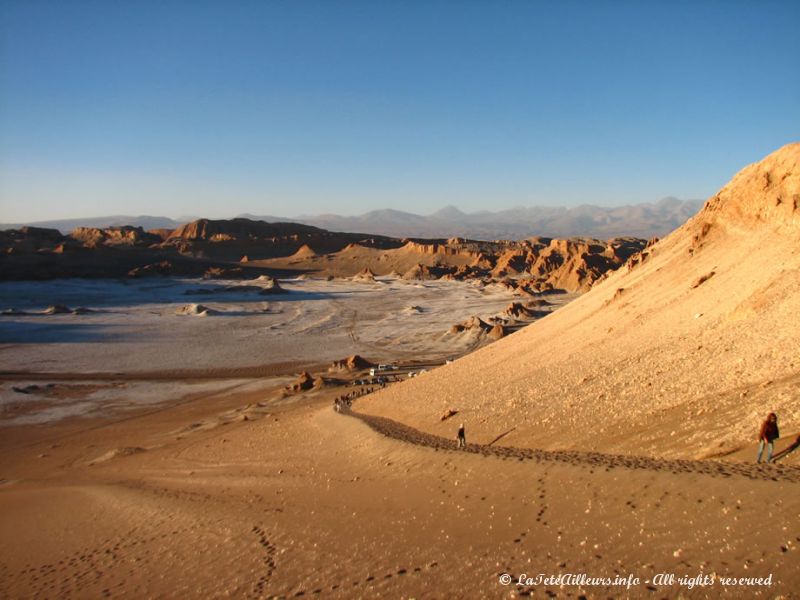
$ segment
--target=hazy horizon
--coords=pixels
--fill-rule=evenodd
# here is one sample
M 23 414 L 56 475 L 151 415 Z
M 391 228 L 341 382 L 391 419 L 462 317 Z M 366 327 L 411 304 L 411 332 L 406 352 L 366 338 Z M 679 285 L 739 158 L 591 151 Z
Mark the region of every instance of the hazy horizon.
M 743 167 L 800 138 L 800 80 L 792 76 L 800 46 L 794 27 L 800 18 L 798 3 L 546 3 L 441 2 L 421 4 L 351 2 L 333 3 L 164 3 L 0 2 L 0 221 L 10 223 L 85 217 L 90 214 L 201 215 L 216 218 L 242 213 L 288 215 L 357 215 L 386 207 L 425 215 L 452 204 L 467 213 L 524 206 L 625 205 L 656 201 L 662 197 L 707 198 Z
M 21 225 L 46 222 L 90 220 L 115 217 L 148 218 L 164 218 L 179 222 L 186 222 L 199 219 L 228 220 L 238 218 L 260 219 L 265 218 L 282 218 L 290 221 L 295 220 L 334 216 L 346 219 L 355 219 L 369 214 L 391 212 L 417 215 L 428 218 L 444 211 L 455 209 L 468 216 L 493 215 L 499 213 L 539 209 L 546 210 L 572 210 L 588 207 L 610 210 L 639 206 L 656 206 L 665 201 L 675 201 L 681 203 L 701 203 L 705 200 L 698 198 L 677 198 L 673 196 L 666 196 L 657 200 L 637 202 L 628 204 L 611 204 L 603 205 L 592 202 L 586 202 L 569 206 L 540 204 L 534 205 L 520 205 L 504 207 L 496 207 L 472 210 L 464 210 L 452 204 L 443 206 L 423 212 L 417 212 L 390 207 L 378 207 L 359 213 L 320 213 L 272 214 L 237 211 L 221 212 L 217 215 L 198 214 L 190 215 L 178 215 L 162 213 L 105 213 L 99 210 L 94 214 L 82 214 L 74 216 L 58 216 L 35 220 L 29 219 L 18 221 L 0 221 L 0 225 L 17 224 Z

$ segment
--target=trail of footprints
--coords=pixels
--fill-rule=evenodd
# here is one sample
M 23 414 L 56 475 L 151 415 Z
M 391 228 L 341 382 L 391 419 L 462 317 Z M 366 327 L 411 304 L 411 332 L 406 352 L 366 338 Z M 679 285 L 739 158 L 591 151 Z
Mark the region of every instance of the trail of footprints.
M 542 520 L 544 516 L 547 509 L 546 500 L 546 494 L 545 481 L 544 477 L 539 477 L 537 480 L 537 488 L 538 498 L 541 503 L 541 507 L 537 513 L 536 522 L 540 523 L 544 526 L 548 526 L 548 522 Z
M 142 549 L 139 555 L 137 547 L 166 539 L 182 532 L 175 530 L 148 537 L 137 537 L 138 531 L 134 528 L 120 536 L 106 540 L 99 548 L 87 549 L 76 552 L 56 562 L 37 565 L 26 565 L 18 574 L 29 579 L 31 592 L 34 597 L 51 597 L 55 591 L 60 598 L 85 594 L 87 586 L 98 586 L 105 575 L 112 571 L 118 572 L 128 566 L 127 576 L 132 577 L 141 567 L 141 563 L 147 562 L 149 553 Z M 126 592 L 124 580 L 114 585 L 110 585 L 99 592 L 100 597 L 106 598 Z
M 260 579 L 255 586 L 253 597 L 258 598 L 266 598 L 270 600 L 285 600 L 289 598 L 315 597 L 334 592 L 346 595 L 351 592 L 359 594 L 364 592 L 354 591 L 363 586 L 378 585 L 395 577 L 400 577 L 422 573 L 423 571 L 436 569 L 439 563 L 435 561 L 431 562 L 424 566 L 416 566 L 410 569 L 404 567 L 379 575 L 369 574 L 365 577 L 348 582 L 341 582 L 326 586 L 321 586 L 310 590 L 300 589 L 286 595 L 274 595 L 265 590 L 275 566 L 272 557 L 276 549 L 264 538 L 264 531 L 254 526 L 253 530 L 259 537 L 259 543 L 263 546 L 272 548 L 265 562 L 268 566 L 268 574 Z
M 262 547 L 265 553 L 264 559 L 265 573 L 259 578 L 254 587 L 254 597 L 259 598 L 263 597 L 265 592 L 265 587 L 271 579 L 276 567 L 275 561 L 276 547 L 267 539 L 265 531 L 260 527 L 256 525 L 252 527 L 252 532 L 257 536 L 259 545 Z
M 300 589 L 289 596 L 290 597 L 320 596 L 327 591 L 347 594 L 349 590 L 353 590 L 362 586 L 379 585 L 381 582 L 390 580 L 395 577 L 400 577 L 422 573 L 424 571 L 438 568 L 438 562 L 434 561 L 424 566 L 416 566 L 410 569 L 403 567 L 393 571 L 379 575 L 368 574 L 365 578 L 355 580 L 350 583 L 334 584 L 325 588 L 321 587 L 316 588 L 310 591 Z M 288 598 L 286 596 L 271 596 L 268 598 L 281 599 Z M 361 592 L 353 591 L 353 593 L 365 593 Z
M 800 466 L 740 463 L 706 460 L 673 460 L 636 456 L 611 455 L 594 452 L 564 451 L 550 451 L 535 449 L 467 444 L 466 448 L 458 451 L 497 457 L 503 460 L 533 460 L 539 463 L 557 462 L 593 468 L 604 468 L 607 472 L 617 468 L 656 471 L 666 471 L 676 474 L 700 474 L 715 477 L 744 477 L 755 480 L 782 481 L 800 483 Z M 377 432 L 394 439 L 439 450 L 458 450 L 456 441 L 420 431 L 387 418 L 346 410 L 341 414 L 347 414 L 363 421 Z
M 277 548 L 268 538 L 265 530 L 258 525 L 254 525 L 250 531 L 257 537 L 258 544 L 264 550 L 264 560 L 265 572 L 254 585 L 250 596 L 254 598 L 283 599 L 291 597 L 314 597 L 322 595 L 327 592 L 347 593 L 349 589 L 354 589 L 362 586 L 377 585 L 392 578 L 421 573 L 425 570 L 431 570 L 438 567 L 438 562 L 434 561 L 424 566 L 416 566 L 410 569 L 403 567 L 381 575 L 367 574 L 364 578 L 346 582 L 335 583 L 331 585 L 315 587 L 314 589 L 300 589 L 287 595 L 275 595 L 270 590 L 270 582 L 276 570 L 275 558 L 277 553 Z M 301 586 L 291 586 L 296 588 Z

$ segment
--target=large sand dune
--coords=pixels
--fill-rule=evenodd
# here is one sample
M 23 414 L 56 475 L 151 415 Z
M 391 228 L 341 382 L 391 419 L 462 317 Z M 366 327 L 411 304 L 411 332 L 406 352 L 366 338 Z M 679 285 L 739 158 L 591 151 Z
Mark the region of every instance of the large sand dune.
M 371 397 L 365 410 L 395 418 L 430 432 L 451 434 L 452 424 L 439 422 L 439 414 L 450 408 L 460 411 L 476 441 L 488 441 L 509 430 L 504 443 L 529 447 L 585 449 L 693 458 L 728 454 L 754 442 L 760 422 L 769 411 L 777 411 L 784 434 L 800 431 L 800 359 L 797 352 L 800 329 L 800 144 L 791 144 L 738 173 L 690 222 L 642 253 L 572 304 L 510 337 L 443 368 L 433 375 Z

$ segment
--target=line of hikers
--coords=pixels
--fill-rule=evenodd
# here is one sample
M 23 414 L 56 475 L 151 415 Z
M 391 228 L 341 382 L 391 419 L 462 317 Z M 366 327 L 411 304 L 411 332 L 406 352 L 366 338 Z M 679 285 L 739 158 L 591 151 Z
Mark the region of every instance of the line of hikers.
M 800 447 L 800 434 L 792 444 L 785 448 L 777 454 L 773 455 L 774 447 L 774 441 L 779 438 L 779 431 L 777 421 L 777 416 L 774 412 L 770 412 L 766 419 L 762 424 L 759 433 L 759 443 L 757 463 L 761 462 L 764 449 L 767 448 L 768 452 L 766 463 L 775 462 L 789 455 Z M 456 437 L 458 449 L 466 448 L 465 427 L 462 422 L 459 426 Z
M 779 438 L 779 430 L 777 422 L 777 416 L 774 412 L 770 412 L 765 420 L 762 424 L 759 433 L 759 443 L 757 463 L 761 463 L 763 455 L 764 449 L 767 448 L 768 452 L 766 463 L 775 462 L 785 457 L 795 451 L 800 445 L 800 434 L 792 444 L 785 448 L 777 454 L 773 455 L 774 447 L 774 441 Z M 459 426 L 456 437 L 458 449 L 466 448 L 465 427 L 462 422 Z
M 773 456 L 774 445 L 774 441 L 780 437 L 777 420 L 777 416 L 774 412 L 770 412 L 759 430 L 759 441 L 757 463 L 761 463 L 763 455 L 764 449 L 767 448 L 767 463 L 778 461 L 796 450 L 800 445 L 800 436 L 789 446 Z
M 387 387 L 387 380 L 385 379 L 378 383 L 377 387 L 365 387 L 349 392 L 348 393 L 338 397 L 334 401 L 334 409 L 336 412 L 340 412 L 345 408 L 350 408 L 352 404 L 352 400 L 359 397 L 372 393 L 377 389 L 383 389 Z
M 352 404 L 352 398 L 341 396 L 343 397 L 337 397 L 334 401 L 334 409 L 336 412 L 340 412 L 345 409 L 349 409 Z
M 774 455 L 774 442 L 780 437 L 776 413 L 770 412 L 760 428 L 758 437 L 759 441 L 757 463 L 761 463 L 765 447 L 767 451 L 766 463 L 774 463 L 792 453 L 800 447 L 800 434 L 793 443 L 778 453 Z M 334 409 L 339 412 L 346 408 L 350 408 L 353 399 L 374 392 L 373 387 L 358 390 L 336 398 L 334 402 Z M 466 448 L 465 424 L 460 423 L 456 437 L 458 449 Z
M 770 412 L 766 419 L 762 424 L 759 433 L 759 443 L 757 463 L 761 463 L 765 447 L 768 451 L 766 463 L 774 463 L 792 453 L 800 447 L 800 436 L 799 434 L 793 443 L 778 453 L 773 456 L 774 446 L 774 441 L 779 438 L 779 431 L 777 421 L 777 416 L 774 412 Z M 465 425 L 461 423 L 456 434 L 457 448 L 466 448 Z
M 334 411 L 339 412 L 346 408 L 349 409 L 352 405 L 353 399 L 372 393 L 376 388 L 372 387 L 361 388 L 338 397 L 334 399 Z M 382 389 L 387 386 L 384 382 L 377 387 L 377 389 Z

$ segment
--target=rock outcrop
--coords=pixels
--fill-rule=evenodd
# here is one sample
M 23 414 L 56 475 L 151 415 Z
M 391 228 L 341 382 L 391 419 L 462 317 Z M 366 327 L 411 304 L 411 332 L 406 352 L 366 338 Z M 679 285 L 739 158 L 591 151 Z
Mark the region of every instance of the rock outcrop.
M 280 286 L 278 280 L 267 276 L 260 276 L 257 281 L 259 282 L 261 288 L 259 292 L 260 295 L 266 295 L 285 294 L 289 292 Z
M 186 305 L 178 309 L 175 314 L 181 316 L 185 315 L 192 316 L 209 316 L 219 314 L 219 312 L 209 308 L 204 305 L 192 303 L 192 304 Z
M 477 316 L 473 316 L 461 323 L 455 324 L 450 328 L 450 333 L 475 332 L 481 334 L 489 333 L 494 327 Z
M 128 272 L 128 276 L 134 278 L 158 276 L 165 276 L 172 275 L 174 271 L 174 267 L 172 262 L 166 260 L 146 265 L 132 269 Z
M 358 273 L 352 277 L 352 281 L 371 282 L 375 282 L 375 274 L 368 268 L 364 268 Z
M 621 238 L 604 241 L 585 239 L 555 240 L 547 238 L 532 238 L 528 240 L 483 242 L 454 238 L 447 240 L 403 240 L 375 236 L 366 238 L 358 234 L 331 232 L 308 226 L 290 223 L 270 223 L 245 219 L 219 220 L 200 219 L 181 226 L 170 233 L 145 231 L 140 227 L 123 226 L 105 228 L 79 227 L 66 237 L 54 230 L 29 227 L 0 233 L 0 254 L 8 259 L 0 268 L 0 278 L 42 278 L 76 276 L 107 276 L 191 275 L 197 272 L 208 278 L 245 278 L 256 269 L 269 268 L 371 281 L 377 276 L 401 273 L 405 280 L 526 279 L 528 284 L 520 289 L 520 294 L 555 289 L 584 292 L 608 272 L 624 264 L 644 260 L 644 253 L 629 261 L 630 256 L 645 248 L 644 240 Z
M 375 366 L 375 364 L 365 359 L 358 355 L 353 355 L 343 359 L 334 361 L 329 369 L 331 371 L 354 371 L 363 370 Z
M 183 225 L 172 232 L 169 238 L 178 238 L 189 241 L 218 241 L 241 240 L 260 240 L 289 235 L 296 235 L 300 233 L 314 233 L 324 231 L 315 227 L 291 223 L 270 223 L 241 218 L 226 220 L 220 220 L 200 219 Z
M 303 391 L 307 391 L 315 387 L 315 379 L 308 371 L 303 371 L 293 383 L 286 387 L 287 392 L 298 393 Z
M 159 235 L 147 232 L 142 227 L 123 226 L 118 227 L 111 227 L 103 229 L 88 227 L 80 227 L 75 229 L 71 232 L 70 237 L 84 245 L 90 247 L 94 247 L 103 244 L 128 246 L 158 244 L 163 240 Z

